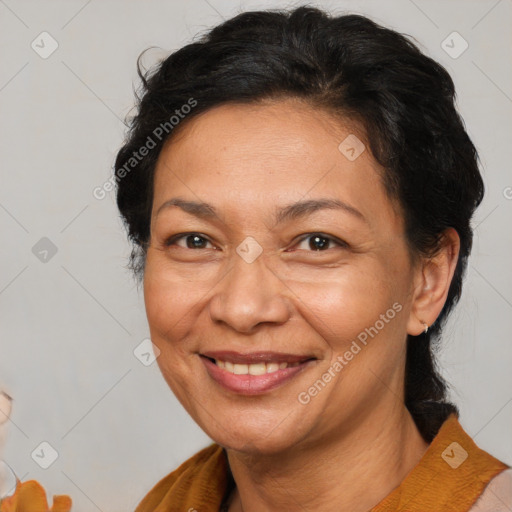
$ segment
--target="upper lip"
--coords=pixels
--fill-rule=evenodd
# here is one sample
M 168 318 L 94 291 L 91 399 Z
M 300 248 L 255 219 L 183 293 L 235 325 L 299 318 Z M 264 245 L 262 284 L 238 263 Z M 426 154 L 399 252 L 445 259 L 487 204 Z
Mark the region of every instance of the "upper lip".
M 313 356 L 292 354 L 278 352 L 264 351 L 245 353 L 224 350 L 222 351 L 211 351 L 199 353 L 199 354 L 208 358 L 240 364 L 250 364 L 262 362 L 266 362 L 281 363 L 285 362 L 289 363 L 302 362 L 315 358 Z

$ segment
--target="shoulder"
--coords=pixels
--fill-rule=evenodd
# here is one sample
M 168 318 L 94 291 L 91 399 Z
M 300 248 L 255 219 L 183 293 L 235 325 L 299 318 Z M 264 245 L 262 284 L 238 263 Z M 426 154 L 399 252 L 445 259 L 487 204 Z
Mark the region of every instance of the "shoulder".
M 509 466 L 476 445 L 470 435 L 466 433 L 459 422 L 457 414 L 452 414 L 443 423 L 419 463 L 412 469 L 399 486 L 378 505 L 372 512 L 397 510 L 422 511 L 430 510 L 443 511 L 452 510 L 478 512 L 493 512 L 512 511 L 510 506 L 503 508 L 492 508 L 493 499 L 506 503 L 507 492 L 511 492 Z
M 493 478 L 490 481 L 482 493 L 469 512 L 486 512 L 490 511 L 497 512 L 507 512 L 512 510 L 512 467 L 503 471 Z
M 152 512 L 160 505 L 164 503 L 184 503 L 191 499 L 194 499 L 196 491 L 203 491 L 205 484 L 212 487 L 212 490 L 218 490 L 220 495 L 225 485 L 225 477 L 227 462 L 222 447 L 217 444 L 213 444 L 196 453 L 177 468 L 163 478 L 153 487 L 136 508 L 135 512 Z

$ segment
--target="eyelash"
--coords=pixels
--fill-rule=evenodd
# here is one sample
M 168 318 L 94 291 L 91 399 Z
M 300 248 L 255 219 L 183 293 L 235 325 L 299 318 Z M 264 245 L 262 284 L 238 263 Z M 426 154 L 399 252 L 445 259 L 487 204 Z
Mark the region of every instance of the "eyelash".
M 296 244 L 299 244 L 312 237 L 317 236 L 330 242 L 332 242 L 342 248 L 348 248 L 349 246 L 347 243 L 334 237 L 318 232 L 314 232 L 306 235 L 299 239 Z M 195 232 L 191 232 L 187 233 L 183 233 L 172 236 L 165 240 L 164 244 L 166 247 L 170 247 L 180 240 L 186 238 L 190 236 L 197 236 L 210 243 L 212 243 L 208 238 L 199 233 Z M 314 251 L 312 250 L 307 252 L 325 252 L 329 249 L 325 250 L 318 250 Z M 197 249 L 190 249 L 191 250 L 198 250 L 202 248 Z M 189 249 L 188 248 L 180 247 L 184 249 Z

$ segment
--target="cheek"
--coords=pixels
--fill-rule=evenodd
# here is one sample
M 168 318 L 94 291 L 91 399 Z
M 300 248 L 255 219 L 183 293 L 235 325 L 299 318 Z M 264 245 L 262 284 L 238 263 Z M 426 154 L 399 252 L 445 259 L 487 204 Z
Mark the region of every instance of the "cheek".
M 146 271 L 144 283 L 144 299 L 151 340 L 160 351 L 157 361 L 159 367 L 164 377 L 175 393 L 180 393 L 174 384 L 175 377 L 181 373 L 180 368 L 183 364 L 185 355 L 183 349 L 183 344 L 179 342 L 185 336 L 188 329 L 187 322 L 187 308 L 179 298 L 177 294 L 178 290 L 175 284 L 161 279 L 150 271 Z
M 406 308 L 403 302 L 404 298 L 399 285 L 368 270 L 360 275 L 345 275 L 337 280 L 302 287 L 302 304 L 300 313 L 312 328 L 316 335 L 320 334 L 326 349 L 324 361 L 310 380 L 311 386 L 316 387 L 319 380 L 325 382 L 327 391 L 316 403 L 318 407 L 325 407 L 325 413 L 339 414 L 340 403 L 348 411 L 384 391 L 382 380 L 388 382 L 401 366 L 405 347 L 403 333 L 405 332 Z M 303 390 L 308 393 L 310 388 Z
M 187 402 L 187 380 L 183 376 L 188 374 L 187 360 L 191 355 L 185 350 L 187 345 L 181 342 L 190 330 L 192 321 L 193 296 L 181 282 L 169 279 L 165 272 L 161 272 L 153 263 L 148 261 L 146 267 L 144 278 L 144 297 L 146 314 L 150 331 L 151 340 L 160 352 L 156 360 L 162 374 L 168 384 L 180 402 L 185 406 Z
M 377 266 L 367 265 L 364 270 L 346 269 L 345 273 L 338 270 L 337 278 L 328 281 L 302 287 L 298 294 L 302 294 L 303 302 L 300 313 L 311 327 L 316 337 L 321 336 L 323 345 L 326 350 L 324 354 L 325 359 L 310 382 L 313 387 L 319 379 L 325 382 L 329 381 L 329 390 L 317 403 L 318 407 L 324 406 L 334 414 L 339 414 L 338 407 L 340 403 L 348 410 L 365 400 L 361 397 L 370 397 L 382 390 L 382 382 L 374 375 L 378 375 L 387 382 L 402 364 L 404 346 L 403 339 L 406 311 L 399 285 L 380 271 Z
M 334 351 L 343 348 L 345 344 L 358 336 L 366 328 L 374 325 L 381 315 L 391 309 L 389 316 L 396 316 L 392 307 L 395 302 L 400 302 L 402 297 L 398 287 L 385 278 L 382 273 L 369 265 L 359 269 L 346 267 L 337 269 L 330 274 L 329 278 L 321 281 L 304 283 L 295 282 L 289 286 L 299 299 L 295 302 L 300 307 L 301 312 L 329 344 Z
M 201 300 L 211 287 L 211 280 L 189 276 L 183 272 L 178 272 L 168 268 L 165 262 L 160 262 L 157 257 L 148 258 L 144 278 L 144 296 L 146 312 L 150 329 L 159 337 L 179 340 L 187 333 L 197 314 L 200 306 Z

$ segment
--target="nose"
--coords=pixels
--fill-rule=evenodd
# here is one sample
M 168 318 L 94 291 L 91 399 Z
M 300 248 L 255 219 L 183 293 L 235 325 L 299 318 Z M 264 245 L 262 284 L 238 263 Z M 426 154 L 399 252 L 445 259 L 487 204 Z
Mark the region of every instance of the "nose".
M 216 293 L 211 298 L 209 306 L 211 319 L 217 323 L 221 322 L 242 333 L 250 333 L 260 324 L 283 324 L 289 319 L 291 311 L 288 289 L 284 283 L 267 264 L 266 260 L 262 254 L 255 260 L 249 263 L 235 253 L 233 265 L 215 289 Z

